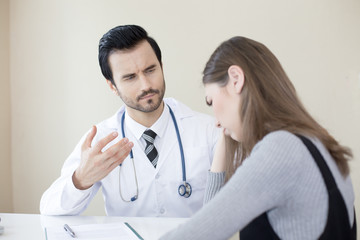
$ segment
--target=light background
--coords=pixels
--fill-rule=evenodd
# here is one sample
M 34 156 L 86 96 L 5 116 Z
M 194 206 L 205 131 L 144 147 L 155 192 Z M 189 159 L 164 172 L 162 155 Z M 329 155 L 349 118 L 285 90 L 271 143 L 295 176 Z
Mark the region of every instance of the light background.
M 355 157 L 351 164 L 351 174 L 356 195 L 357 216 L 360 216 L 360 146 L 358 138 L 360 134 L 360 0 L 255 0 L 213 1 L 205 0 L 189 1 L 154 0 L 150 1 L 122 0 L 0 0 L 0 131 L 0 212 L 39 213 L 39 201 L 42 194 L 60 174 L 61 166 L 80 138 L 91 126 L 112 115 L 123 104 L 111 92 L 101 74 L 97 59 L 98 42 L 101 36 L 111 28 L 124 24 L 137 24 L 143 26 L 162 48 L 165 78 L 167 86 L 166 96 L 174 97 L 190 106 L 195 110 L 212 114 L 211 109 L 204 104 L 204 92 L 201 82 L 202 70 L 211 53 L 221 42 L 235 35 L 242 35 L 264 43 L 280 60 L 309 112 L 343 144 L 352 148 Z M 85 214 L 90 215 L 104 215 L 103 198 L 99 193 Z

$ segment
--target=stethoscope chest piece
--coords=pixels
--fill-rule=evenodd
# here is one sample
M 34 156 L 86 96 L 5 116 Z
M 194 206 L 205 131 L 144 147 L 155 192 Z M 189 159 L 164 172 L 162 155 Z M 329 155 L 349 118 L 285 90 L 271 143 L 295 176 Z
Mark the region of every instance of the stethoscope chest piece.
M 181 184 L 178 189 L 178 191 L 179 195 L 184 197 L 186 198 L 190 197 L 190 196 L 192 192 L 192 188 L 190 184 L 186 182 L 183 183 L 185 184 Z

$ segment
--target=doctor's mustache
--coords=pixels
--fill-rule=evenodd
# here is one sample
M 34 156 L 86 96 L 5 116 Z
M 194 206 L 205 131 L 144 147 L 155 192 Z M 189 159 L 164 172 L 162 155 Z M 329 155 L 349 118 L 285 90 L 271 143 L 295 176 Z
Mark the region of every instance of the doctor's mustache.
M 137 101 L 138 101 L 145 96 L 152 93 L 158 94 L 161 92 L 159 90 L 149 89 L 148 91 L 144 91 L 142 94 L 137 97 Z

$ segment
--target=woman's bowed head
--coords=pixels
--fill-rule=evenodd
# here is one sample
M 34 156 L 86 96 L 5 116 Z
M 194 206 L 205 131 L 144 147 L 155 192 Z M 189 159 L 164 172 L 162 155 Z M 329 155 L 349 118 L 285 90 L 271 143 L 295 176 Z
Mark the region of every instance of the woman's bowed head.
M 337 142 L 333 137 L 310 116 L 299 99 L 293 86 L 278 60 L 267 47 L 260 43 L 244 37 L 233 37 L 220 45 L 211 56 L 204 69 L 203 81 L 205 88 L 207 104 L 213 108 L 217 126 L 224 129 L 217 143 L 204 196 L 204 206 L 187 222 L 160 238 L 168 240 L 195 239 L 228 239 L 239 231 L 241 240 L 257 239 L 356 239 L 356 221 L 354 207 L 354 193 L 349 173 L 348 161 L 352 156 L 351 151 Z
M 249 155 L 256 143 L 269 133 L 278 130 L 284 130 L 296 134 L 318 138 L 330 152 L 343 176 L 347 176 L 349 172 L 348 160 L 352 157 L 351 151 L 347 148 L 339 145 L 337 141 L 321 126 L 314 120 L 306 110 L 297 95 L 294 87 L 278 60 L 268 48 L 259 42 L 243 37 L 237 36 L 222 43 L 211 56 L 205 67 L 203 74 L 203 81 L 206 92 L 206 103 L 213 107 L 218 126 L 222 128 L 225 135 L 227 159 L 226 174 L 227 180 Z M 234 155 L 236 159 L 233 163 Z

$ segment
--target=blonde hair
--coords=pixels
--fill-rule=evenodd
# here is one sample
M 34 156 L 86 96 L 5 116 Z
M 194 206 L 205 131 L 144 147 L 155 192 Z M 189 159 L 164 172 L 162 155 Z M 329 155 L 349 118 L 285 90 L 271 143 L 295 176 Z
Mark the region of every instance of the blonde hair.
M 284 130 L 297 134 L 318 138 L 324 145 L 330 153 L 335 161 L 342 175 L 347 176 L 349 172 L 348 160 L 352 158 L 352 154 L 350 149 L 341 145 L 319 124 L 314 120 L 306 110 L 297 95 L 295 89 L 278 60 L 270 50 L 262 44 L 253 40 L 243 37 L 233 37 L 220 45 L 211 56 L 206 65 L 203 74 L 203 84 L 216 83 L 220 86 L 225 86 L 228 81 L 228 75 L 227 70 L 232 65 L 237 65 L 241 67 L 245 76 L 245 82 L 241 94 L 241 106 L 239 110 L 242 124 L 242 142 L 237 142 L 228 137 L 226 138 L 227 156 L 227 163 L 226 178 L 229 179 L 236 169 L 249 155 L 255 144 L 270 132 L 278 130 Z

